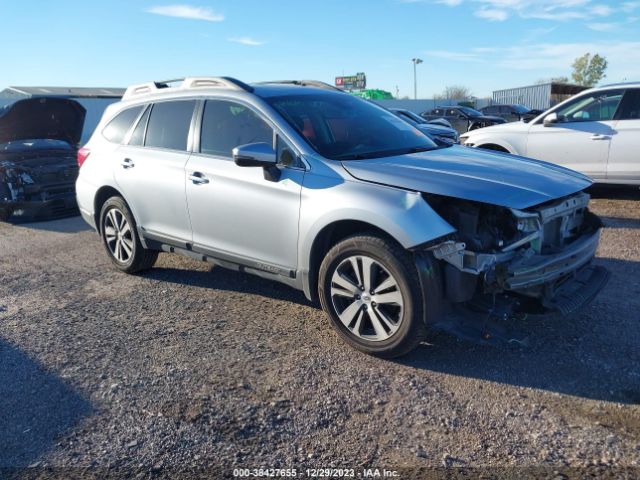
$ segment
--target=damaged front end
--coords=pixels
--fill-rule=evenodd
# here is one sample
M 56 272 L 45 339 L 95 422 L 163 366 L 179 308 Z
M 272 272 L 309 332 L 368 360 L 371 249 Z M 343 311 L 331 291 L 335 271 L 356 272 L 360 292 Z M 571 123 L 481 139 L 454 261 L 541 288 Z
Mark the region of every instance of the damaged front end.
M 46 157 L 40 157 L 16 160 L 3 160 L 0 153 L 0 220 L 6 220 L 12 217 L 16 219 L 33 219 L 59 217 L 77 213 L 77 206 L 75 198 L 75 182 L 78 172 L 78 168 L 72 151 L 57 155 L 49 151 Z
M 523 210 L 503 207 L 441 196 L 425 194 L 425 198 L 434 210 L 458 230 L 453 236 L 426 249 L 438 262 L 442 278 L 441 295 L 448 307 L 445 315 L 441 315 L 437 322 L 443 329 L 453 330 L 466 336 L 476 327 L 484 340 L 506 335 L 508 340 L 521 340 L 505 330 L 504 321 L 529 314 L 559 313 L 567 316 L 588 304 L 606 284 L 609 274 L 605 268 L 591 264 L 599 243 L 602 224 L 598 217 L 588 210 L 589 195 L 583 192 Z
M 12 216 L 18 219 L 35 219 L 57 217 L 77 213 L 77 205 L 75 199 L 75 183 L 78 173 L 78 167 L 76 161 L 76 149 L 81 137 L 86 111 L 77 101 L 63 98 L 35 97 L 17 101 L 0 108 L 0 220 L 5 220 Z

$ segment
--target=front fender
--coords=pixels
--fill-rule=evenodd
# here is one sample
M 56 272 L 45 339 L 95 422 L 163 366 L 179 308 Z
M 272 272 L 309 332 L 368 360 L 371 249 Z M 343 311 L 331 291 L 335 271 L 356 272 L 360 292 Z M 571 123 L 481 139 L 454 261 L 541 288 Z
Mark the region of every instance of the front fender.
M 506 150 L 508 153 L 518 155 L 524 155 L 525 151 L 526 135 L 518 135 L 518 136 L 503 134 L 505 135 L 499 135 L 498 133 L 482 132 L 483 129 L 475 130 L 473 134 L 469 135 L 464 145 L 471 144 L 475 147 L 481 147 L 485 145 L 496 145 Z
M 299 234 L 298 268 L 303 279 L 304 289 L 308 290 L 308 275 L 311 265 L 311 254 L 315 240 L 325 228 L 337 222 L 348 221 L 364 222 L 382 230 L 392 237 L 405 248 L 409 249 L 454 232 L 454 228 L 439 216 L 429 205 L 419 192 L 410 191 L 362 181 L 331 177 L 307 175 L 302 191 Z

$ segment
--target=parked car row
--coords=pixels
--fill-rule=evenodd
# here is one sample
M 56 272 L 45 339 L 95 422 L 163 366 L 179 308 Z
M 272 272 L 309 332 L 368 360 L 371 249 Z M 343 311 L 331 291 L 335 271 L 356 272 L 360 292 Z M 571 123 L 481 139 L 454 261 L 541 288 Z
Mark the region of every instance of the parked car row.
M 640 185 L 640 82 L 610 85 L 587 90 L 563 102 L 537 117 L 529 123 L 508 123 L 465 133 L 460 137 L 463 145 L 500 151 L 550 162 L 582 172 L 600 183 Z
M 422 112 L 420 116 L 427 120 L 442 118 L 446 119 L 459 134 L 462 134 L 472 130 L 506 122 L 506 120 L 498 116 L 488 116 L 472 108 L 458 105 L 459 106 L 438 107 L 432 110 L 426 112 Z
M 493 104 L 479 109 L 484 115 L 491 116 L 497 116 L 503 118 L 508 122 L 521 121 L 528 122 L 544 112 L 541 110 L 531 109 L 523 105 L 515 104 Z
M 432 327 L 510 341 L 509 320 L 531 312 L 568 314 L 585 305 L 605 286 L 609 272 L 591 262 L 598 247 L 601 223 L 588 209 L 590 179 L 580 173 L 547 163 L 435 141 L 390 111 L 345 93 L 304 84 L 278 83 L 249 85 L 228 77 L 188 78 L 174 88 L 158 81 L 130 87 L 121 101 L 109 107 L 89 142 L 78 153 L 80 171 L 76 187 L 81 216 L 100 234 L 106 254 L 115 267 L 129 274 L 153 267 L 159 251 L 172 252 L 278 281 L 303 291 L 310 300 L 318 299 L 337 333 L 355 349 L 384 357 L 395 357 L 411 351 Z
M 459 136 L 457 131 L 444 119 L 436 119 L 428 121 L 411 111 L 404 109 L 391 108 L 389 110 L 422 132 L 434 139 L 449 145 L 459 143 Z

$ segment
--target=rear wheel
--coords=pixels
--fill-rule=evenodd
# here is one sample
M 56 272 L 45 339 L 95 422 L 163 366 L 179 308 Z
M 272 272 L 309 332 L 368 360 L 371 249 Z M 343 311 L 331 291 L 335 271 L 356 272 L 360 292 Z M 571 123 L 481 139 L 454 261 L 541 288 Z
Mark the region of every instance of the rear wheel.
M 319 276 L 319 295 L 321 303 L 333 326 L 343 339 L 360 351 L 386 358 L 391 358 L 403 355 L 415 348 L 424 337 L 426 329 L 422 316 L 422 298 L 416 269 L 410 254 L 392 241 L 376 234 L 349 237 L 337 244 L 329 251 L 321 265 Z
M 118 269 L 128 273 L 134 273 L 151 268 L 157 259 L 158 252 L 145 249 L 142 245 L 138 236 L 135 221 L 125 201 L 121 197 L 115 196 L 108 199 L 103 205 L 100 216 L 100 231 L 104 246 L 111 261 Z

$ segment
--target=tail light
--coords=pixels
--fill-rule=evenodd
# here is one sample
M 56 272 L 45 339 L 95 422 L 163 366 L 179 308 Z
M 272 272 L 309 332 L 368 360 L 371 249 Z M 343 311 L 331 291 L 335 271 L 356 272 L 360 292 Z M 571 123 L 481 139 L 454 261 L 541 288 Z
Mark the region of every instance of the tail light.
M 80 148 L 77 152 L 77 162 L 79 167 L 82 167 L 83 164 L 86 160 L 90 154 L 90 150 L 87 148 L 82 147 L 84 148 Z

